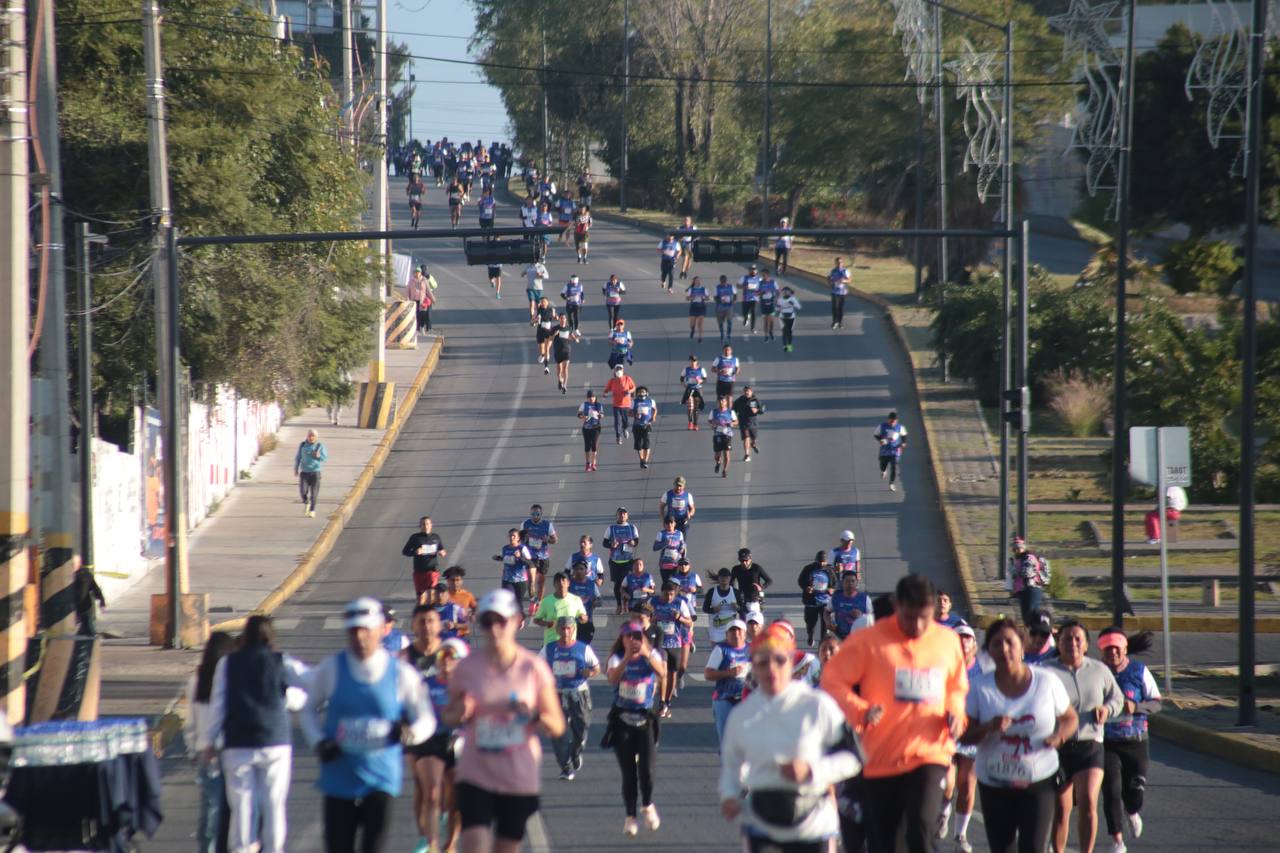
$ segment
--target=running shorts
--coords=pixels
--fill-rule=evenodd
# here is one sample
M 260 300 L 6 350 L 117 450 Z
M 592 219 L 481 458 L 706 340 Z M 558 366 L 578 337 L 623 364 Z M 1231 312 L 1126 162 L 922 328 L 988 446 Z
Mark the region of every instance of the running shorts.
M 633 427 L 633 443 L 634 449 L 638 451 L 650 449 L 651 440 L 650 442 L 651 428 L 648 426 L 640 426 L 638 425 Z
M 494 228 L 495 219 L 490 218 L 479 218 L 479 227 L 483 229 L 490 229 Z
M 760 307 L 761 316 L 770 316 L 775 315 L 776 303 L 766 303 L 762 301 L 759 303 Z
M 681 404 L 687 406 L 691 397 L 695 397 L 697 401 L 697 406 L 700 411 L 704 406 L 704 401 L 699 388 L 692 386 L 686 386 L 685 390 L 682 397 Z
M 678 672 L 681 655 L 681 647 L 675 648 L 664 648 L 663 651 L 668 672 L 673 674 Z
M 582 432 L 584 444 L 584 450 L 587 452 L 597 452 L 601 432 L 600 428 L 589 429 L 583 427 Z
M 496 278 L 501 276 L 501 265 L 495 266 L 487 266 L 488 278 Z
M 724 381 L 717 378 L 716 387 L 716 392 L 717 398 L 722 397 L 732 397 L 734 384 L 733 381 Z
M 689 316 L 694 317 L 706 317 L 706 303 L 699 302 L 695 302 L 690 304 L 689 309 Z
M 570 349 L 568 345 L 563 343 L 563 339 L 556 337 L 554 344 L 554 359 L 557 364 L 565 363 L 570 361 Z
M 1077 773 L 1090 769 L 1104 769 L 1104 750 L 1101 742 L 1073 740 L 1065 743 L 1058 749 L 1059 759 L 1058 790 L 1063 790 L 1070 785 L 1072 780 Z
M 732 451 L 732 435 L 727 435 L 717 434 L 713 436 L 713 449 L 715 453 Z
M 757 438 L 757 427 L 754 419 L 740 424 L 740 431 L 742 438 L 744 441 L 749 437 L 753 440 Z
M 450 198 L 448 203 L 450 208 L 456 208 L 461 206 L 462 202 L 458 199 L 454 199 Z
M 529 301 L 535 303 L 540 300 L 543 295 L 543 291 L 530 288 L 526 288 L 526 295 Z
M 544 328 L 540 324 L 536 331 L 536 337 L 537 343 L 541 344 L 552 338 L 555 334 L 553 330 Z
M 455 749 L 456 738 L 452 732 L 438 732 L 422 743 L 406 747 L 406 751 L 415 758 L 437 758 L 444 762 L 447 769 L 452 769 L 455 765 L 456 760 Z
M 461 814 L 463 830 L 476 826 L 495 826 L 495 834 L 498 838 L 518 842 L 523 840 L 527 822 L 539 809 L 539 797 L 535 795 L 502 794 L 493 792 L 465 782 L 458 782 L 455 786 L 457 806 Z

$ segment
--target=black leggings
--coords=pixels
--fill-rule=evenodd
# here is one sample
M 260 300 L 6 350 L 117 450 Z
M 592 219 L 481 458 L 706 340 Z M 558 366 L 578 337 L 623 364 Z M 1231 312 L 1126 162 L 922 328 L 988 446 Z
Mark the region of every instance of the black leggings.
M 1103 809 L 1108 831 L 1112 835 L 1123 831 L 1125 814 L 1137 814 L 1142 810 L 1149 762 L 1149 742 L 1146 738 L 1139 740 L 1115 741 L 1104 741 L 1105 773 L 1103 787 Z
M 784 248 L 775 248 L 775 266 L 779 274 L 785 273 L 787 268 L 787 262 L 789 254 L 789 250 Z
M 502 581 L 502 588 L 510 590 L 516 597 L 523 615 L 526 600 L 529 594 L 529 581 L 514 582 Z
M 613 748 L 622 774 L 622 791 L 626 816 L 634 818 L 637 814 L 637 796 L 643 806 L 651 806 L 656 763 L 656 747 L 652 725 L 648 722 L 638 728 L 618 720 L 614 725 Z
M 568 301 L 565 308 L 567 321 L 571 329 L 578 330 L 579 326 L 580 304 Z
M 324 800 L 323 817 L 326 853 L 378 853 L 385 849 L 388 838 L 390 809 L 393 798 L 389 793 L 378 791 L 356 800 L 340 799 L 326 796 Z M 356 846 L 356 835 L 359 830 L 361 835 L 361 844 Z
M 826 608 L 819 605 L 805 605 L 804 610 L 804 618 L 809 645 L 812 645 L 812 639 L 814 635 L 815 627 L 819 630 L 819 642 L 825 639 L 827 632 L 826 620 L 822 618 Z
M 784 346 L 793 344 L 793 332 L 795 320 L 795 316 L 782 316 L 782 338 Z
M 894 456 L 879 456 L 879 465 L 882 475 L 887 469 L 889 472 L 889 482 L 892 483 L 896 481 L 898 472 L 898 459 Z
M 606 303 L 606 307 L 608 314 L 608 323 L 611 329 L 620 317 L 622 305 L 620 304 L 610 304 Z
M 743 326 L 754 330 L 756 317 L 757 301 L 744 301 L 742 304 L 742 320 Z
M 988 842 L 992 853 L 1042 853 L 1047 847 L 1055 809 L 1055 778 L 1051 777 L 1021 789 L 988 786 L 980 783 L 978 787 Z
M 624 563 L 617 563 L 609 560 L 610 578 L 613 583 L 616 606 L 621 608 L 623 601 L 623 583 L 626 576 L 630 569 L 630 562 Z
M 668 258 L 664 256 L 661 260 L 660 285 L 668 288 L 672 288 L 674 283 L 674 278 L 675 258 Z
M 947 771 L 945 766 L 925 764 L 899 776 L 863 780 L 864 812 L 868 819 L 868 843 L 871 853 L 894 853 L 899 829 L 905 824 L 906 850 L 910 853 L 933 853 L 936 848 L 936 822 L 941 807 L 942 787 Z
M 833 323 L 838 324 L 842 323 L 843 319 L 845 300 L 845 296 L 832 294 L 831 298 L 832 318 Z

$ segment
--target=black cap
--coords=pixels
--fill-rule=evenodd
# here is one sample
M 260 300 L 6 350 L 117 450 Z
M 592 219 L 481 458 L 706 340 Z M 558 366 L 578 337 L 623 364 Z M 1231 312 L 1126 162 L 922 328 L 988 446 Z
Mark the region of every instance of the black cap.
M 1052 619 L 1051 614 L 1046 610 L 1042 609 L 1038 609 L 1032 612 L 1028 625 L 1028 631 L 1032 633 L 1043 633 L 1048 634 L 1052 633 Z
M 619 506 L 616 510 L 616 512 L 627 512 L 629 513 L 628 509 L 624 506 Z
M 739 549 L 738 554 L 739 559 L 751 556 L 751 552 L 749 548 L 744 547 Z

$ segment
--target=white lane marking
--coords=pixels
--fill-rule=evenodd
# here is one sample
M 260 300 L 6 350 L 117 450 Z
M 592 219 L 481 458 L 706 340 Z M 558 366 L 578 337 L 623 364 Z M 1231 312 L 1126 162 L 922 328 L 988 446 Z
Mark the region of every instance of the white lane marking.
M 515 395 L 510 405 L 510 413 L 505 420 L 484 468 L 485 473 L 476 492 L 476 502 L 466 527 L 459 537 L 457 547 L 451 550 L 451 557 L 454 562 L 460 562 L 464 550 L 484 513 L 485 506 L 500 456 L 515 426 L 528 382 L 528 367 L 522 365 Z
M 300 623 L 300 618 L 277 618 L 272 620 L 273 625 L 277 631 L 291 631 L 297 629 Z
M 586 366 L 588 370 L 592 369 L 594 365 L 594 362 L 590 361 L 588 361 Z
M 747 357 L 747 361 L 750 365 L 750 363 L 754 363 L 754 356 L 750 355 L 748 355 Z
M 569 464 L 571 460 L 571 454 L 565 453 L 563 459 L 563 464 Z
M 556 502 L 552 507 L 550 514 L 548 518 L 553 521 L 558 517 L 558 511 L 560 507 L 560 503 Z M 562 486 L 565 480 L 561 480 Z
M 550 853 L 551 849 L 550 841 L 546 831 L 546 826 L 540 811 L 534 813 L 527 823 L 526 828 L 530 843 L 530 850 L 534 853 Z
M 562 478 L 559 480 L 558 487 L 559 489 L 563 489 L 565 485 L 566 481 L 566 480 Z
M 325 619 L 323 626 L 324 630 L 328 631 L 333 630 L 338 630 L 344 628 L 344 617 L 340 616 L 330 616 Z
M 740 547 L 745 547 L 747 543 L 748 528 L 749 490 L 745 487 L 750 483 L 751 477 L 751 472 L 749 471 L 743 475 L 744 490 L 741 497 L 740 514 L 740 527 L 739 531 Z

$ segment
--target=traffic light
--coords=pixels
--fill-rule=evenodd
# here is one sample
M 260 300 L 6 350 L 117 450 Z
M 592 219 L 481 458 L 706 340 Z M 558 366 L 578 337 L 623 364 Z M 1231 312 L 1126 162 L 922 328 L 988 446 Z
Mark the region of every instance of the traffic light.
M 1003 414 L 1005 421 L 1012 425 L 1017 431 L 1025 433 L 1030 432 L 1030 391 L 1028 387 L 1024 386 L 1019 388 L 1004 391 L 1004 399 L 1009 405 L 1009 410 Z
M 533 240 L 521 238 L 510 240 L 481 238 L 465 240 L 464 247 L 467 265 L 529 264 L 539 258 L 538 243 Z
M 759 246 L 755 241 L 747 240 L 719 240 L 702 238 L 693 240 L 693 248 L 694 260 L 698 262 L 748 262 L 755 261 L 759 254 Z

